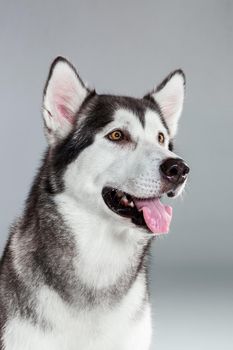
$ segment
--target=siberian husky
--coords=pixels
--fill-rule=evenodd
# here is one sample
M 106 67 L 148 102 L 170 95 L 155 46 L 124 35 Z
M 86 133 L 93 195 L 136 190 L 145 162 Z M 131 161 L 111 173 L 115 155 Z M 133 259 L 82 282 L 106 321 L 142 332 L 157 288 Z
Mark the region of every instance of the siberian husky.
M 185 162 L 173 152 L 173 143 L 184 100 L 185 76 L 181 70 L 174 71 L 156 88 L 142 98 L 98 94 L 83 83 L 74 67 L 65 58 L 59 57 L 52 64 L 43 95 L 43 117 L 48 146 L 40 169 L 35 179 L 28 197 L 23 214 L 13 227 L 0 265 L 0 350 L 146 350 L 150 348 L 151 332 L 151 318 L 147 278 L 147 254 L 154 237 L 168 232 L 173 209 L 159 201 L 163 195 L 178 196 L 184 188 L 189 170 Z

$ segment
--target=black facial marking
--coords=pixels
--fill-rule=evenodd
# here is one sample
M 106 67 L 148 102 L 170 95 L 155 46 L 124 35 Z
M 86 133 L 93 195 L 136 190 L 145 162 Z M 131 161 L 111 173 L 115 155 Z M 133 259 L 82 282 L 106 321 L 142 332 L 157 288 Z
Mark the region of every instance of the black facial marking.
M 170 141 L 168 147 L 169 150 L 172 151 L 173 151 L 174 147 L 173 141 Z
M 96 134 L 109 123 L 113 120 L 113 112 L 110 105 L 105 105 L 104 101 L 101 101 L 98 96 L 94 96 L 94 97 L 85 102 L 81 109 L 80 114 L 85 114 L 84 120 L 79 124 L 79 115 L 77 118 L 77 122 L 79 125 L 69 134 L 66 139 L 59 143 L 51 153 L 52 160 L 51 165 L 52 173 L 56 174 L 55 180 L 57 187 L 58 191 L 62 191 L 62 176 L 68 164 L 75 160 L 82 151 L 93 143 Z
M 152 94 L 148 94 L 143 97 L 143 100 L 148 101 L 150 104 L 150 108 L 154 110 L 159 116 L 162 123 L 166 130 L 167 130 L 168 134 L 170 134 L 170 131 L 166 122 L 162 114 L 162 112 L 158 104 L 155 100 L 151 95 Z
M 59 152 L 65 148 L 65 154 L 67 146 L 72 151 L 69 156 L 67 160 L 67 165 L 86 147 L 92 143 L 96 134 L 109 123 L 113 120 L 113 115 L 118 109 L 123 108 L 133 112 L 133 114 L 137 116 L 143 126 L 145 122 L 144 117 L 146 106 L 139 100 L 128 97 L 123 97 L 107 95 L 96 95 L 91 99 L 90 103 L 86 102 L 82 108 L 80 112 L 86 114 L 84 120 L 72 134 L 64 141 L 63 145 L 58 145 L 60 151 L 55 153 L 63 154 Z
M 107 105 L 111 108 L 112 114 L 119 109 L 122 108 L 132 112 L 135 116 L 137 116 L 143 127 L 144 127 L 145 123 L 145 118 L 146 104 L 144 103 L 139 99 L 123 96 L 103 95 L 99 95 L 99 97 L 103 103 Z

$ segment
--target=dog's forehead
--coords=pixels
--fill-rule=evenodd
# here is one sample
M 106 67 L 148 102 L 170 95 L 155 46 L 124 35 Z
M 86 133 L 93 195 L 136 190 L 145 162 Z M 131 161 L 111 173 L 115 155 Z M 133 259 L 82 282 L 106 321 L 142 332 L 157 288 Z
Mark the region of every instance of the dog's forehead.
M 98 98 L 95 99 L 94 104 L 92 102 L 91 116 L 89 113 L 89 117 L 95 118 L 97 126 L 101 122 L 102 126 L 106 129 L 114 127 L 125 128 L 132 132 L 135 130 L 140 130 L 146 132 L 152 132 L 157 129 L 167 129 L 166 125 L 162 117 L 158 106 L 150 101 L 143 99 L 139 99 L 131 97 L 118 96 L 106 95 L 98 95 Z
M 137 132 L 140 134 L 144 133 L 148 135 L 154 133 L 155 130 L 159 130 L 162 131 L 166 130 L 166 126 L 163 123 L 159 114 L 153 110 L 149 108 L 145 109 L 143 114 L 140 118 L 133 110 L 122 108 L 118 108 L 114 113 L 112 122 L 106 128 L 112 128 L 116 127 L 128 129 L 127 130 L 132 133 Z

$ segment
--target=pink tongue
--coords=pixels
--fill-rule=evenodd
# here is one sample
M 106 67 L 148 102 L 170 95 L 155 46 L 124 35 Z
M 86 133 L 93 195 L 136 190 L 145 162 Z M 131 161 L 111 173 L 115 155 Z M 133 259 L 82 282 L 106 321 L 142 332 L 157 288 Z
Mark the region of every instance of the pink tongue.
M 168 233 L 170 224 L 172 217 L 172 207 L 168 206 L 162 204 L 159 199 L 151 199 L 147 200 L 135 200 L 135 204 L 137 208 L 139 211 L 143 211 L 144 220 L 145 220 L 147 226 L 153 233 L 160 234 Z

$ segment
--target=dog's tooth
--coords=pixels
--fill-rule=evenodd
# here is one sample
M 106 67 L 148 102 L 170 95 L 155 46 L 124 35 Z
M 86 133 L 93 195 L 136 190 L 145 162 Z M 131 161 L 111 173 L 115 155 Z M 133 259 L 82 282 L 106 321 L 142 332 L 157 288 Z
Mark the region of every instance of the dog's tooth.
M 119 197 L 123 197 L 124 195 L 125 194 L 121 191 L 117 191 L 117 196 Z
M 124 194 L 123 197 L 121 199 L 120 203 L 126 206 L 128 206 L 128 202 L 129 204 L 128 200 Z
M 134 206 L 134 202 L 132 200 L 129 204 L 129 206 L 133 208 Z

